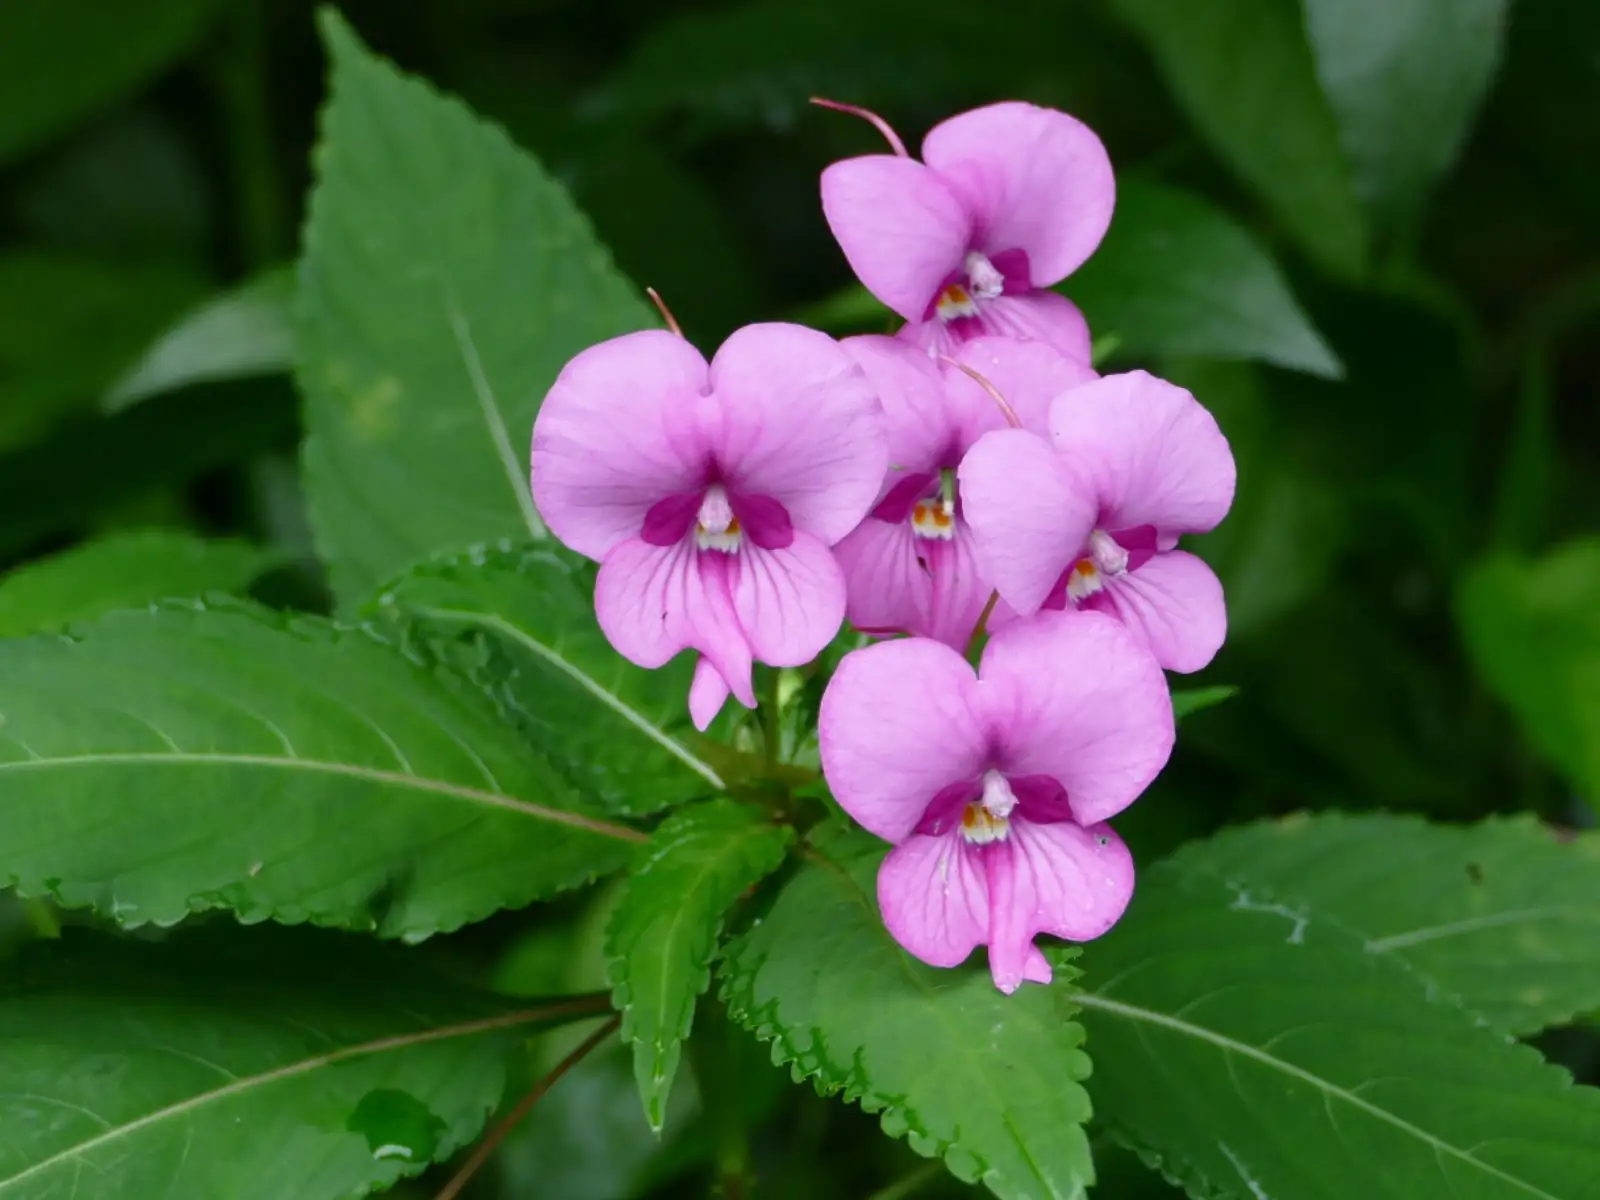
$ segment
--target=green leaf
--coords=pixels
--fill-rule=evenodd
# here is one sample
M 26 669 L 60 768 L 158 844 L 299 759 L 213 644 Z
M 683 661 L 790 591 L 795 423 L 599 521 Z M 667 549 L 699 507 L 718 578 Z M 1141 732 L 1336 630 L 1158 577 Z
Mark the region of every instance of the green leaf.
M 1529 816 L 1491 820 L 1469 827 L 1429 825 L 1417 818 L 1385 815 L 1351 816 L 1329 813 L 1265 822 L 1223 832 L 1208 842 L 1204 862 L 1219 877 L 1248 880 L 1253 896 L 1272 899 L 1313 920 L 1327 918 L 1364 939 L 1367 953 L 1397 958 L 1500 1029 L 1522 1036 L 1600 1008 L 1600 834 L 1583 833 L 1564 843 Z
M 73 1194 L 182 1200 L 338 1200 L 382 1188 L 447 1158 L 476 1137 L 506 1088 L 506 1064 L 529 1034 L 598 1012 L 592 996 L 537 1004 L 487 996 L 433 978 L 407 955 L 349 938 L 267 929 L 242 934 L 232 929 L 182 935 L 155 947 L 75 935 L 25 967 L 0 1000 L 0 1119 L 8 1133 L 0 1144 L 0 1198 L 30 1200 Z
M 0 577 L 0 636 L 58 630 L 120 608 L 136 607 L 165 598 L 198 596 L 211 591 L 239 592 L 279 559 L 273 550 L 236 540 L 208 540 L 183 531 L 150 529 L 113 534 L 15 569 Z
M 368 52 L 333 10 L 324 10 L 323 29 L 332 62 L 332 99 L 325 111 L 296 302 L 299 383 L 307 401 L 306 482 L 311 515 L 337 597 L 347 608 L 365 599 L 378 584 L 432 553 L 484 541 L 544 533 L 530 494 L 527 463 L 533 416 L 562 364 L 596 341 L 651 324 L 650 312 L 615 270 L 561 187 L 497 128 Z
M 774 825 L 757 809 L 723 800 L 680 810 L 660 826 L 640 852 L 607 932 L 606 949 L 615 1005 L 624 1013 L 623 1038 L 633 1043 L 635 1077 L 651 1128 L 660 1133 L 685 1038 L 692 1024 L 697 998 L 708 986 L 710 964 L 724 918 L 743 893 L 781 865 L 792 831 Z
M 434 646 L 464 638 L 464 651 L 447 655 L 453 666 L 472 675 L 552 761 L 560 763 L 572 781 L 612 812 L 637 814 L 655 811 L 723 789 L 723 779 L 697 748 L 686 707 L 693 666 L 686 656 L 655 672 L 635 667 L 612 649 L 596 623 L 589 564 L 578 556 L 549 543 L 529 549 L 480 548 L 425 564 L 381 591 L 373 610 L 392 622 L 407 623 Z
M 43 4 L 11 3 L 0 5 L 0 161 L 32 149 L 139 86 L 189 49 L 202 33 L 215 7 L 212 0 L 157 0 L 133 5 L 120 0 L 52 0 Z
M 140 360 L 122 375 L 103 400 L 103 410 L 113 412 L 158 394 L 202 382 L 284 373 L 294 366 L 294 342 L 290 311 L 295 276 L 285 267 L 266 272 L 242 286 L 211 299 L 189 313 L 151 345 Z
M 1498 63 L 1510 0 L 1301 0 L 1317 74 L 1338 124 L 1343 146 L 1351 165 L 1355 192 L 1380 225 L 1393 226 L 1415 218 L 1428 191 L 1459 154 Z
M 1210 686 L 1212 687 L 1179 689 L 1172 692 L 1172 700 L 1175 719 L 1181 719 L 1224 702 L 1238 693 L 1239 687 L 1231 685 Z
M 774 1062 L 789 1062 L 824 1092 L 838 1092 L 881 1116 L 884 1131 L 907 1138 L 919 1155 L 942 1156 L 950 1171 L 966 1182 L 983 1181 L 997 1196 L 1014 1200 L 1081 1197 L 1094 1176 L 1083 1127 L 1091 1112 L 1081 1082 L 1090 1074 L 1081 1031 L 1064 988 L 1028 986 L 1009 998 L 998 992 L 981 961 L 951 971 L 927 967 L 903 952 L 884 929 L 875 900 L 875 874 L 887 847 L 861 832 L 834 827 L 814 836 L 815 849 L 763 918 L 724 952 L 722 993 L 734 1018 L 773 1044 Z
M 1386 953 L 1313 900 L 1302 906 L 1276 897 L 1250 855 L 1229 855 L 1226 836 L 1217 843 L 1198 843 L 1143 873 L 1131 910 L 1112 933 L 1085 948 L 1082 963 L 1090 988 L 1074 995 L 1096 1054 L 1092 1088 L 1096 1113 L 1196 1195 L 1341 1200 L 1354 1196 L 1454 1196 L 1479 1200 L 1578 1197 L 1600 1176 L 1600 1090 L 1574 1087 L 1570 1076 L 1457 1006 L 1395 953 Z M 1374 839 L 1363 864 L 1362 884 L 1401 896 L 1413 887 L 1404 860 L 1392 859 L 1387 843 Z
M 202 284 L 187 269 L 171 264 L 116 265 L 81 256 L 27 250 L 0 258 L 0 377 L 5 379 L 5 399 L 0 405 L 0 452 L 35 440 L 67 416 L 89 408 L 114 377 L 132 361 L 164 325 L 202 293 Z
M 1189 389 L 1214 415 L 1229 441 L 1243 485 L 1226 520 L 1216 529 L 1194 540 L 1191 547 L 1213 567 L 1225 587 L 1230 639 L 1251 637 L 1328 588 L 1339 557 L 1351 535 L 1347 496 L 1324 475 L 1315 442 L 1284 406 L 1272 403 L 1260 369 L 1244 364 L 1212 360 L 1164 361 L 1159 374 Z
M 1349 277 L 1362 273 L 1366 256 L 1366 234 L 1333 116 L 1319 87 L 1297 0 L 1231 0 L 1227 3 L 1195 3 L 1191 0 L 1114 0 L 1113 8 L 1148 45 L 1167 84 L 1200 133 L 1218 155 L 1272 209 L 1282 226 L 1327 269 Z
M 1145 181 L 1121 179 L 1112 227 L 1096 254 L 1060 287 L 1082 307 L 1093 328 L 1116 333 L 1121 352 L 1137 355 L 1175 355 L 1263 361 L 1324 377 L 1339 378 L 1343 368 L 1299 306 L 1270 255 L 1225 213 L 1190 193 Z
M 1457 592 L 1457 616 L 1468 651 L 1482 679 L 1517 716 L 1526 737 L 1592 801 L 1600 801 L 1600 540 L 1572 542 L 1538 561 L 1500 555 L 1480 562 L 1468 571 Z
M 731 7 L 680 12 L 659 22 L 641 37 L 623 62 L 583 104 L 586 117 L 627 127 L 649 126 L 669 115 L 688 114 L 674 135 L 694 139 L 729 129 L 762 128 L 788 130 L 805 121 L 812 96 L 849 97 L 849 102 L 879 109 L 926 108 L 931 95 L 952 112 L 968 101 L 986 102 L 1035 73 L 1062 76 L 1092 63 L 1101 44 L 1092 11 L 1067 10 L 1053 0 L 1011 0 L 1004 22 L 979 5 L 928 4 L 910 0 L 759 0 Z
M 365 633 L 234 604 L 114 614 L 71 637 L 40 637 L 0 642 L 0 791 L 0 876 L 26 896 L 48 895 L 68 907 L 92 906 L 127 925 L 170 924 L 193 911 L 228 907 L 250 922 L 275 917 L 418 939 L 576 885 L 623 864 L 640 835 L 587 814 L 562 780 L 482 698 L 426 670 Z
M 207 472 L 244 462 L 292 441 L 299 430 L 294 392 L 284 380 L 255 380 L 195 389 L 154 400 L 106 418 L 81 422 L 40 444 L 0 456 L 0 553 L 13 557 L 54 536 L 78 537 L 110 513 L 149 498 L 152 492 L 177 488 Z

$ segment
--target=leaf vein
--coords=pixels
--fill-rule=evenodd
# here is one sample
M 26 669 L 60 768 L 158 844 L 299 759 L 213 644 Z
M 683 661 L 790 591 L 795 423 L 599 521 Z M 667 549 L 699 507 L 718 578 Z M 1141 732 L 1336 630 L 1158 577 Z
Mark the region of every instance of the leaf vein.
M 1238 1041 L 1216 1031 L 1148 1009 L 1082 991 L 1073 993 L 1072 999 L 1084 1007 L 1163 1027 L 1173 1032 L 1200 1039 L 1217 1047 L 1227 1056 L 1238 1056 L 1283 1073 L 1320 1090 L 1332 1121 L 1331 1101 L 1337 1099 L 1386 1123 L 1430 1146 L 1436 1154 L 1449 1155 L 1543 1200 L 1561 1200 L 1534 1185 L 1484 1161 L 1395 1114 L 1312 1072 L 1274 1056 L 1253 1045 Z

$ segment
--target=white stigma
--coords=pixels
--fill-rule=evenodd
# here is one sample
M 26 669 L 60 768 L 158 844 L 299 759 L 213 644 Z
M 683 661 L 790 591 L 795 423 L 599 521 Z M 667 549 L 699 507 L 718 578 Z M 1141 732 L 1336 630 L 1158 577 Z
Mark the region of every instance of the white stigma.
M 1007 819 L 1016 806 L 1018 801 L 1005 775 L 998 771 L 992 769 L 987 771 L 982 778 L 982 791 L 981 804 L 990 814 L 1002 820 Z
M 961 837 L 970 844 L 985 845 L 1004 840 L 1009 836 L 1009 817 L 1018 802 L 1005 776 L 1000 771 L 988 770 L 982 778 L 982 792 L 980 800 L 966 804 L 961 817 Z
M 1105 531 L 1097 529 L 1090 534 L 1087 555 L 1079 559 L 1069 570 L 1066 589 L 1068 598 L 1076 604 L 1102 591 L 1108 578 L 1114 578 L 1126 572 L 1130 554 Z
M 697 514 L 695 529 L 696 542 L 700 549 L 731 553 L 739 549 L 742 539 L 741 527 L 725 490 L 720 484 L 712 484 L 707 489 Z
M 964 262 L 964 268 L 971 286 L 972 296 L 977 299 L 992 299 L 1001 295 L 1004 287 L 1004 278 L 985 255 L 976 251 L 969 251 Z
M 1120 575 L 1126 571 L 1130 553 L 1123 548 L 1106 532 L 1096 529 L 1091 534 L 1089 540 L 1090 552 L 1095 564 L 1103 574 L 1114 576 Z

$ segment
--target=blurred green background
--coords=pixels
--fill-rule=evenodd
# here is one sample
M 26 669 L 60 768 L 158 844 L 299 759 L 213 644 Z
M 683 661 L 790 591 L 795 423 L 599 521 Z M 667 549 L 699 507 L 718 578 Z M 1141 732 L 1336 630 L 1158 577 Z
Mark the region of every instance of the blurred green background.
M 1228 586 L 1230 645 L 1197 683 L 1237 686 L 1237 696 L 1186 721 L 1173 769 L 1118 825 L 1143 857 L 1230 822 L 1303 808 L 1404 809 L 1451 821 L 1528 809 L 1561 826 L 1591 825 L 1600 772 L 1600 159 L 1600 4 L 1588 0 L 1190 0 L 767 0 L 757 3 L 623 3 L 618 0 L 353 0 L 340 6 L 368 43 L 503 125 L 567 185 L 631 279 L 658 288 L 703 349 L 748 320 L 803 319 L 841 333 L 886 327 L 857 289 L 821 218 L 816 177 L 832 158 L 881 149 L 868 125 L 806 104 L 813 93 L 878 109 L 913 145 L 930 124 L 973 104 L 1018 97 L 1068 109 L 1100 132 L 1118 169 L 1121 203 L 1104 251 L 1064 287 L 1087 311 L 1109 370 L 1144 365 L 1183 383 L 1216 412 L 1239 460 L 1239 498 L 1227 525 L 1199 543 Z M 172 592 L 246 588 L 270 603 L 328 610 L 297 486 L 298 418 L 289 302 L 324 75 L 311 4 L 300 0 L 0 0 L 0 636 L 26 633 Z M 730 1110 L 772 1114 L 749 1151 L 768 1196 L 867 1195 L 908 1175 L 924 1195 L 960 1193 L 857 1111 L 787 1090 L 752 1042 L 719 1039 L 713 1023 L 703 1051 L 749 1058 L 747 1095 L 698 1098 L 684 1085 L 679 1136 L 657 1147 L 639 1117 L 624 1057 L 598 1055 L 545 1101 L 472 1194 L 604 1200 L 637 1194 L 704 1195 L 713 1160 L 748 1152 L 726 1134 Z M 508 914 L 438 944 L 436 954 L 511 991 L 599 985 L 596 901 L 579 897 L 565 922 Z M 1100 1163 L 1107 1197 L 1167 1194 L 1135 1161 L 1107 1150 Z M 1594 1081 L 1598 1043 L 1581 1028 L 1551 1038 L 1546 1049 Z

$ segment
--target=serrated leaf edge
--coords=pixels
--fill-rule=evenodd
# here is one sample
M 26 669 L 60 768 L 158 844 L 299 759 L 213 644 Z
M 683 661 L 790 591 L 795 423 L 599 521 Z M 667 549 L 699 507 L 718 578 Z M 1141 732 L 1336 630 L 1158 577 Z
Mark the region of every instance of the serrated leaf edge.
M 191 1112 L 205 1104 L 221 1100 L 259 1086 L 266 1086 L 352 1059 L 433 1042 L 477 1035 L 534 1023 L 559 1014 L 561 1006 L 550 1006 L 398 1035 L 350 1046 L 253 1076 L 247 1076 L 105 1130 L 84 1141 L 57 1152 L 0 1181 L 0 1192 L 49 1168 L 165 1120 Z M 411 1163 L 398 1159 L 402 1176 L 416 1176 L 428 1167 L 428 1162 Z M 442 1140 L 435 1152 L 435 1160 L 442 1161 L 461 1147 Z M 492 1106 L 485 1109 L 474 1125 L 479 1129 L 493 1110 Z M 593 1015 L 586 1008 L 578 1010 L 572 1019 Z
M 864 1112 L 880 1115 L 880 1125 L 889 1137 L 905 1137 L 909 1146 L 921 1156 L 942 1161 L 955 1177 L 971 1184 L 982 1178 L 988 1165 L 983 1156 L 967 1147 L 958 1135 L 948 1140 L 938 1137 L 921 1124 L 910 1107 L 874 1093 L 857 1062 L 847 1074 L 834 1065 L 823 1063 L 821 1053 L 809 1056 L 819 1065 L 808 1069 L 801 1051 L 775 1021 L 776 1000 L 762 1007 L 754 1004 L 753 983 L 765 956 L 735 976 L 726 953 L 717 960 L 722 983 L 719 994 L 733 1017 L 760 1040 L 771 1043 L 773 1065 L 789 1065 L 795 1082 L 809 1078 L 820 1096 L 838 1095 L 847 1102 L 857 1103 Z M 840 877 L 877 920 L 876 909 L 847 872 L 814 847 L 810 847 L 806 858 Z M 1071 1038 L 1069 1049 L 1080 1050 L 1087 1038 L 1086 1029 L 1076 1020 L 1075 1011 L 1062 1013 L 1061 1034 Z M 1088 1058 L 1080 1054 L 1084 1070 L 1067 1078 L 1069 1083 L 1081 1084 L 1092 1075 Z M 951 1152 L 959 1152 L 978 1165 L 977 1172 L 963 1172 L 961 1161 L 951 1162 Z M 1082 1182 L 1065 1200 L 1081 1200 L 1086 1194 L 1086 1185 Z M 823 1073 L 830 1068 L 840 1081 L 823 1079 Z M 1064 1000 L 1073 1001 L 1076 993 L 1063 993 Z M 1032 1164 L 1031 1156 L 1023 1149 L 1023 1157 Z M 1085 1127 L 1092 1114 L 1084 1112 Z M 1035 1166 L 1035 1176 L 1044 1179 Z
M 616 942 L 630 893 L 626 893 L 608 919 L 604 940 L 607 979 L 612 986 L 612 1006 L 622 1014 L 621 1038 L 635 1048 L 643 1044 L 635 1031 L 634 1003 L 626 972 L 628 953 L 617 947 Z M 778 831 L 789 836 L 775 843 L 771 861 L 755 874 L 750 886 L 764 878 L 782 864 L 793 836 L 791 831 L 772 824 L 752 823 L 747 829 L 739 831 L 738 838 L 724 844 L 729 850 Z M 713 926 L 706 939 L 709 952 L 692 967 L 690 1020 L 699 997 L 710 988 L 711 965 L 717 956 L 719 941 L 727 920 L 725 914 Z M 660 1108 L 672 1080 L 665 1078 L 650 1097 L 643 1097 L 645 1112 L 653 1131 L 659 1134 L 662 1126 Z M 669 1032 L 666 1040 L 657 1039 L 653 1047 L 658 1062 L 672 1044 L 682 1044 L 689 1030 Z M 693 809 L 683 809 L 656 830 L 656 837 L 672 828 L 673 824 L 692 815 Z M 630 879 L 645 877 L 651 862 L 637 860 L 630 870 Z M 649 844 L 641 848 L 641 854 L 648 853 Z
M 262 627 L 313 644 L 333 644 L 347 636 L 389 649 L 458 694 L 469 695 L 448 673 L 432 670 L 415 654 L 407 652 L 375 626 L 339 623 L 307 614 L 276 610 L 220 592 L 206 597 L 160 600 L 138 609 L 117 610 L 93 621 L 75 623 L 63 632 L 8 639 L 12 644 L 51 641 L 79 644 L 105 625 L 119 623 L 140 613 L 185 612 L 215 612 L 250 619 Z M 629 827 L 581 814 L 551 809 L 512 797 L 407 775 L 314 760 L 279 758 L 269 756 L 129 753 L 90 755 L 54 760 L 28 759 L 0 764 L 0 772 L 46 765 L 128 761 L 193 761 L 332 771 L 437 793 L 505 809 L 631 843 L 644 843 L 648 835 Z M 70 898 L 62 892 L 72 881 L 56 879 L 34 880 L 10 873 L 2 883 L 21 899 L 47 898 L 64 909 L 104 912 L 122 928 L 133 929 L 152 923 L 168 928 L 192 914 L 227 909 L 245 926 L 267 920 L 286 925 L 309 924 L 320 927 L 362 932 L 377 931 L 377 921 L 351 922 L 347 910 L 322 910 L 300 905 L 246 904 L 222 891 L 197 892 L 186 899 L 185 913 L 171 920 L 154 922 L 107 902 Z M 448 933 L 510 907 L 536 900 L 546 893 L 537 890 L 523 899 L 463 910 L 459 920 L 437 923 L 424 928 L 395 931 L 396 935 L 413 942 L 438 933 Z M 590 871 L 570 886 L 581 887 L 610 871 Z

